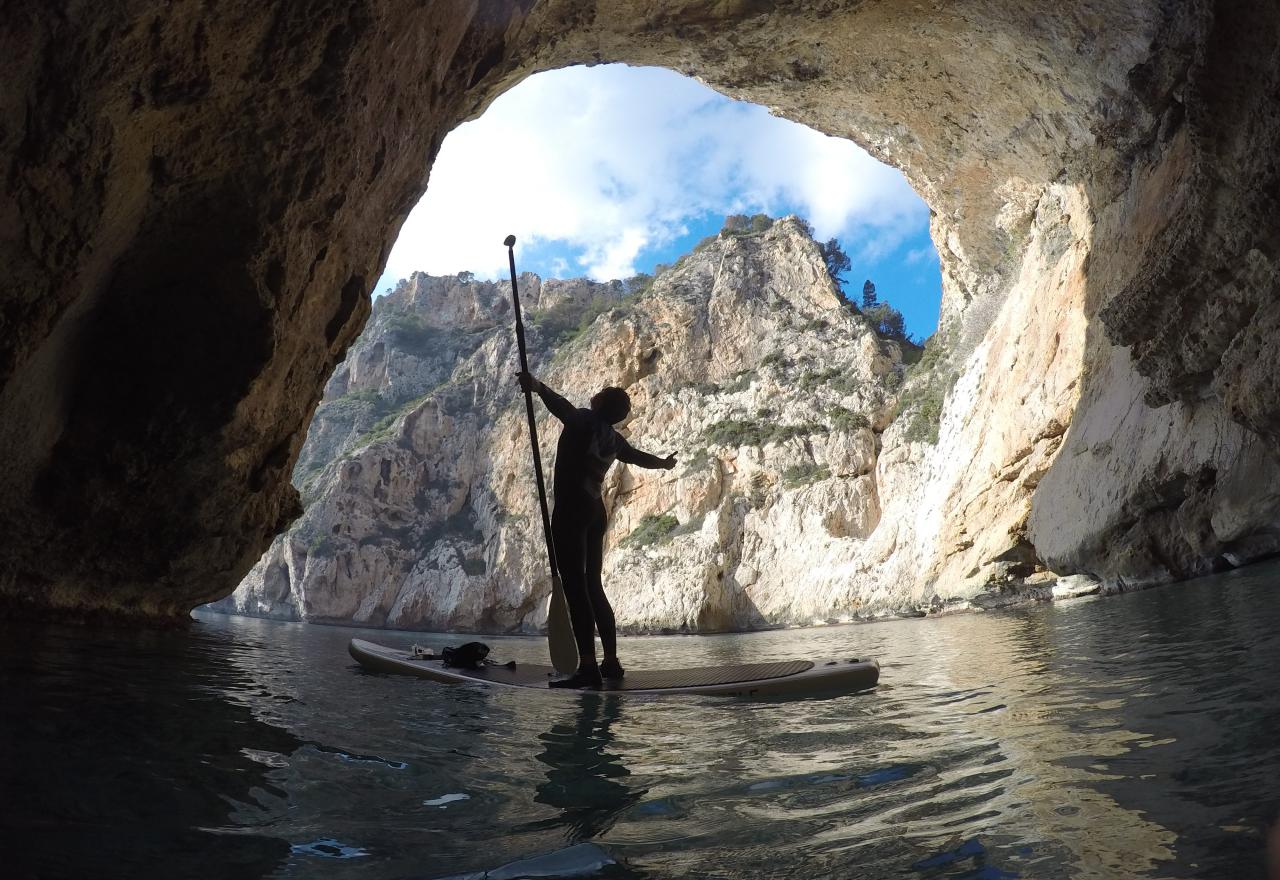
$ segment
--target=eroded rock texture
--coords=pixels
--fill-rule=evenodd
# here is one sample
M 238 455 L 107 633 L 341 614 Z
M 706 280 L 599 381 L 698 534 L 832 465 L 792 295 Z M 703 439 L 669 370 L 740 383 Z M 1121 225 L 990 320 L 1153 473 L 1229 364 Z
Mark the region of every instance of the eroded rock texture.
M 2 24 L 0 252 L 7 270 L 0 302 L 0 528 L 4 595 L 33 606 L 169 614 L 227 593 L 299 507 L 287 479 L 324 381 L 368 315 L 366 293 L 446 131 L 534 69 L 607 60 L 667 66 L 834 135 L 852 138 L 903 170 L 932 207 L 944 278 L 944 319 L 954 375 L 936 457 L 925 465 L 925 501 L 903 527 L 918 541 L 918 598 L 1012 585 L 1038 562 L 1120 585 L 1181 577 L 1276 550 L 1275 455 L 1280 432 L 1280 301 L 1276 296 L 1278 19 L 1273 5 L 1241 2 L 829 2 L 757 3 L 548 0 L 544 2 L 207 4 L 18 4 Z

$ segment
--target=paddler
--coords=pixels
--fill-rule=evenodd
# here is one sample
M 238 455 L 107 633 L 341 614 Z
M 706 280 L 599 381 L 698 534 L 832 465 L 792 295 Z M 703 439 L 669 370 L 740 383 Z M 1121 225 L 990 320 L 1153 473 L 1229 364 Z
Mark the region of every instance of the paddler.
M 615 617 L 602 585 L 603 541 L 608 519 L 602 498 L 602 481 L 615 460 L 649 469 L 671 469 L 677 464 L 674 454 L 663 458 L 633 448 L 614 426 L 627 418 L 631 407 L 629 396 L 621 387 L 606 387 L 590 399 L 590 408 L 578 408 L 527 372 L 516 374 L 523 392 L 536 392 L 551 413 L 564 424 L 558 443 L 553 486 L 554 507 L 551 520 L 554 546 L 579 656 L 577 671 L 567 678 L 550 682 L 551 687 L 600 688 L 605 680 L 620 680 L 625 672 L 618 658 Z M 603 663 L 596 663 L 594 632 L 598 631 L 604 652 Z

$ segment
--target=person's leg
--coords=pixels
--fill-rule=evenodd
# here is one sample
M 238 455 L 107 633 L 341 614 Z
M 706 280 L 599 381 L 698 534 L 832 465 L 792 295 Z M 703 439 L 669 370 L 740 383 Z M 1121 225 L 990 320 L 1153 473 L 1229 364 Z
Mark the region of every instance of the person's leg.
M 585 535 L 585 586 L 591 604 L 594 620 L 602 642 L 604 660 L 600 667 L 602 676 L 609 678 L 621 678 L 624 671 L 617 657 L 617 647 L 615 615 L 606 595 L 602 584 L 603 542 L 608 520 L 603 505 L 599 503 L 588 523 Z
M 579 667 L 575 674 L 562 682 L 553 682 L 553 686 L 580 687 L 598 685 L 600 677 L 595 657 L 594 635 L 595 625 L 586 579 L 586 538 L 585 517 L 574 506 L 558 499 L 552 521 L 553 540 L 559 571 L 579 655 Z

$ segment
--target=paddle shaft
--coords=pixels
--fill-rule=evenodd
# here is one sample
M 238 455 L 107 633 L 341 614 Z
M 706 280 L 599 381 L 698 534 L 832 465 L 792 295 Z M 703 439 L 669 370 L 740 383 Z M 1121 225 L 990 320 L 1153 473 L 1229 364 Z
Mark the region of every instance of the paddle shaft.
M 538 494 L 545 541 L 552 578 L 558 578 L 558 568 L 552 533 L 534 411 L 533 394 L 532 389 L 525 391 L 526 411 L 531 442 L 535 476 Z M 527 351 L 518 290 L 514 252 L 514 243 L 508 245 L 510 272 L 515 320 L 516 335 L 521 369 L 523 373 L 528 373 Z

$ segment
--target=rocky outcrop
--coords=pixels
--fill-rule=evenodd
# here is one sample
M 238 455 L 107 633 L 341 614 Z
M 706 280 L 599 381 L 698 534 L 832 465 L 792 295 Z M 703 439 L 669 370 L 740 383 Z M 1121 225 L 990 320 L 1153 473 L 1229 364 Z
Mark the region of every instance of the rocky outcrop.
M 555 0 L 412 5 L 391 2 L 223 5 L 215 16 L 194 0 L 154 7 L 135 2 L 59 7 L 20 2 L 0 33 L 7 93 L 0 105 L 0 253 L 7 271 L 0 293 L 0 597 L 35 608 L 169 616 L 228 593 L 299 508 L 289 477 L 323 384 L 368 316 L 366 294 L 446 132 L 533 70 L 610 60 L 667 66 L 836 136 L 851 137 L 905 172 L 931 206 L 943 271 L 948 380 L 922 398 L 947 402 L 919 504 L 900 523 L 917 544 L 918 598 L 939 603 L 979 582 L 1014 586 L 1034 560 L 1120 584 L 1152 582 L 1251 559 L 1275 549 L 1276 504 L 1266 490 L 1280 437 L 1280 308 L 1276 272 L 1279 10 L 1235 1 L 1039 4 L 1002 0 L 945 5 L 908 2 L 780 4 Z
M 534 368 L 554 387 L 581 404 L 604 384 L 623 385 L 633 397 L 633 417 L 624 427 L 634 445 L 680 457 L 674 472 L 614 467 L 604 493 L 611 512 L 604 572 L 624 630 L 726 630 L 880 611 L 899 594 L 876 579 L 883 562 L 870 556 L 883 505 L 878 483 L 879 436 L 895 415 L 896 391 L 903 383 L 902 344 L 880 338 L 839 294 L 806 227 L 792 217 L 752 234 L 720 233 L 637 291 L 620 284 L 522 279 Z M 370 326 L 330 381 L 294 475 L 308 508 L 218 610 L 285 618 L 422 628 L 537 630 L 544 622 L 549 584 L 520 397 L 507 285 L 418 274 L 378 301 Z M 545 461 L 553 468 L 557 423 L 539 406 Z M 881 601 L 864 610 L 864 598 L 874 592 Z

